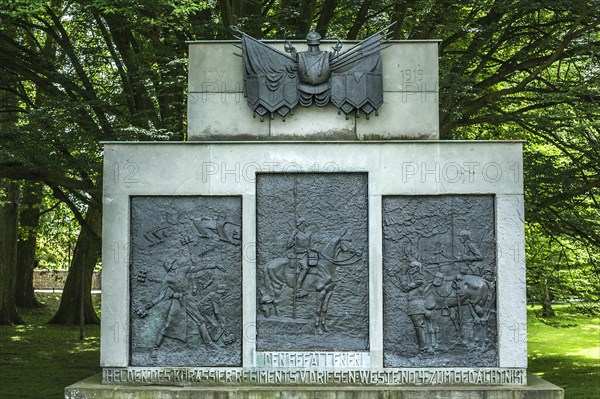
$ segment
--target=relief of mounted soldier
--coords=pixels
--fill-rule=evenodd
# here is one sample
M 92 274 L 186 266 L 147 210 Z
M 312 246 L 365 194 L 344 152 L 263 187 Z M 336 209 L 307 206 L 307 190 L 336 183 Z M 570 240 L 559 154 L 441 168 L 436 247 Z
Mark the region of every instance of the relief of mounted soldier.
M 256 180 L 256 293 L 257 351 L 297 350 L 302 351 L 369 350 L 368 302 L 369 298 L 369 263 L 366 254 L 368 246 L 368 175 L 364 173 L 268 173 L 258 174 Z
M 287 257 L 294 263 L 294 267 L 298 269 L 298 275 L 294 289 L 296 298 L 301 298 L 307 296 L 308 292 L 303 289 L 303 284 L 309 271 L 309 267 L 317 267 L 319 258 L 318 252 L 311 248 L 312 231 L 307 229 L 307 224 L 304 218 L 300 217 L 296 221 L 296 226 L 287 241 L 286 246 L 288 250 Z M 323 284 L 326 285 L 329 281 L 324 281 Z
M 327 314 L 335 286 L 336 267 L 353 265 L 362 260 L 362 251 L 354 249 L 350 245 L 351 238 L 346 237 L 347 230 L 341 234 L 328 237 L 327 242 L 322 248 L 314 248 L 312 242 L 314 233 L 309 227 L 305 219 L 301 216 L 296 219 L 295 226 L 286 241 L 286 250 L 284 256 L 276 258 L 261 266 L 264 278 L 264 283 L 259 289 L 259 309 L 267 319 L 273 312 L 277 314 L 277 303 L 281 301 L 284 288 L 288 287 L 292 289 L 291 298 L 293 311 L 290 318 L 296 318 L 297 307 L 302 306 L 299 300 L 308 296 L 310 292 L 316 292 L 318 298 L 315 319 L 315 329 L 320 334 L 329 331 L 327 324 Z

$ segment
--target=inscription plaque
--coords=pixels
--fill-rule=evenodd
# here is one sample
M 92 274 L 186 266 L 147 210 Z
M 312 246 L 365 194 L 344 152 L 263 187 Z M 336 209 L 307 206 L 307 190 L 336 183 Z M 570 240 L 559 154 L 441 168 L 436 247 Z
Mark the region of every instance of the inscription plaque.
M 295 350 L 299 351 L 368 350 L 369 314 L 368 299 L 368 216 L 367 173 L 284 173 L 280 174 L 257 174 L 257 351 Z
M 378 370 L 343 368 L 331 369 L 288 369 L 284 368 L 264 369 L 222 368 L 218 369 L 196 368 L 159 368 L 137 367 L 135 368 L 104 368 L 102 372 L 102 381 L 106 384 L 114 384 L 133 385 L 137 384 L 156 385 L 200 386 L 205 385 L 240 385 L 244 384 L 261 385 L 297 385 L 301 384 L 316 385 L 408 385 L 495 385 L 499 384 L 522 385 L 527 381 L 525 370 L 506 368 L 413 368 Z M 476 398 L 472 396 L 461 396 L 461 398 Z M 443 396 L 443 398 L 454 398 L 457 396 Z M 361 397 L 360 392 L 354 397 Z
M 237 197 L 184 197 L 131 197 L 131 218 L 130 319 L 131 328 L 130 349 L 130 365 L 135 366 L 241 366 L 241 199 Z
M 497 366 L 496 271 L 494 211 L 493 195 L 446 195 L 442 196 L 391 196 L 383 198 L 384 342 L 384 367 Z

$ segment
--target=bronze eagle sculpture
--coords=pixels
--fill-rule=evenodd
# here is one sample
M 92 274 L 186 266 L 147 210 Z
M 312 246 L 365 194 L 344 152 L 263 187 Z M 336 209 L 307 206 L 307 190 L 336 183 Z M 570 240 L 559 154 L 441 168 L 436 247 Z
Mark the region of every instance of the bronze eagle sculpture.
M 368 118 L 374 111 L 377 116 L 377 111 L 383 103 L 383 84 L 380 51 L 388 47 L 391 24 L 341 53 L 342 43 L 339 39 L 331 52 L 323 51 L 319 48 L 321 37 L 314 29 L 306 36 L 308 50 L 299 52 L 289 41 L 285 41 L 285 53 L 269 46 L 246 34 L 236 27 L 231 28 L 240 35 L 242 55 L 243 67 L 243 80 L 244 96 L 255 117 L 259 114 L 261 122 L 268 113 L 273 120 L 275 114 L 279 114 L 284 119 L 299 104 L 307 108 L 314 102 L 318 106 L 324 106 L 330 102 L 338 108 L 338 114 L 344 113 L 347 118 L 352 112 L 359 118 L 361 110 Z

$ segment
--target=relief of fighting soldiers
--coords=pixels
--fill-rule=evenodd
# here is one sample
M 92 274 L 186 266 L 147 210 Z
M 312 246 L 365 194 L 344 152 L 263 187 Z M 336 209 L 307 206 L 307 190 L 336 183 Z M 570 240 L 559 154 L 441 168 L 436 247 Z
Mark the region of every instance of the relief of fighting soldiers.
M 384 197 L 384 364 L 390 367 L 413 366 L 496 366 L 497 332 L 495 278 L 496 272 L 493 196 L 460 196 L 444 196 Z
M 209 235 L 197 225 L 205 226 L 206 214 L 214 214 L 210 221 L 228 220 L 231 225 L 241 226 L 241 200 L 234 197 L 133 197 L 131 209 L 131 347 L 131 365 L 205 366 L 235 366 L 241 364 L 241 256 L 238 233 L 225 236 L 216 231 Z M 166 215 L 165 219 L 169 226 L 154 234 L 162 215 Z M 158 241 L 148 237 L 160 237 Z
M 368 348 L 368 265 L 367 261 L 368 235 L 366 176 L 362 174 L 348 174 L 321 173 L 317 174 L 280 174 L 260 175 L 257 181 L 257 349 L 262 350 L 356 350 Z

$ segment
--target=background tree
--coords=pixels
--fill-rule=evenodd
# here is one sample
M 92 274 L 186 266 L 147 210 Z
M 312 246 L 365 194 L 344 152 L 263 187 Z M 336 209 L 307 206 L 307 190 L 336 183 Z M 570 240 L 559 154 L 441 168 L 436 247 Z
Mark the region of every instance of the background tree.
M 598 152 L 599 44 L 600 7 L 591 0 L 517 0 L 417 1 L 327 0 L 203 1 L 141 0 L 134 3 L 102 0 L 74 1 L 13 0 L 0 2 L 0 49 L 4 57 L 0 67 L 0 111 L 17 119 L 12 127 L 1 126 L 0 177 L 42 182 L 54 198 L 69 208 L 80 227 L 76 253 L 69 271 L 74 276 L 84 270 L 87 292 L 102 231 L 94 221 L 101 209 L 101 140 L 181 140 L 185 138 L 187 63 L 187 40 L 231 38 L 230 25 L 236 24 L 257 38 L 303 38 L 314 25 L 324 38 L 359 39 L 396 20 L 394 39 L 440 39 L 440 136 L 444 139 L 526 139 L 524 172 L 528 227 L 528 246 L 535 247 L 547 242 L 571 248 L 569 257 L 552 258 L 557 270 L 580 270 L 591 285 L 572 290 L 548 278 L 548 286 L 557 298 L 598 297 L 597 280 L 600 229 L 597 198 L 600 181 Z M 81 295 L 78 279 L 70 275 L 56 322 L 74 322 L 78 317 L 74 306 L 65 305 Z M 543 275 L 550 259 L 530 256 L 530 275 Z M 87 299 L 86 321 L 98 321 Z
M 126 140 L 183 138 L 184 83 L 185 75 L 184 63 L 177 60 L 184 54 L 185 44 L 180 28 L 172 31 L 155 16 L 164 12 L 152 2 L 148 2 L 148 13 L 128 8 L 111 9 L 112 5 L 101 2 L 94 4 L 56 1 L 52 3 L 23 1 L 6 3 L 0 12 L 1 20 L 0 43 L 5 55 L 0 87 L 20 98 L 17 104 L 2 104 L 4 111 L 20 116 L 18 129 L 0 131 L 4 145 L 0 157 L 0 176 L 41 181 L 50 188 L 53 196 L 66 204 L 82 227 L 63 295 L 63 303 L 53 321 L 70 323 L 78 319 L 79 312 L 74 304 L 81 295 L 80 270 L 85 270 L 86 292 L 90 285 L 92 273 L 98 259 L 100 230 L 98 221 L 101 201 L 101 140 Z M 87 292 L 85 314 L 87 322 L 98 322 Z M 142 26 L 141 34 L 133 32 L 133 28 Z M 175 27 L 176 21 L 172 15 L 170 25 Z M 169 43 L 179 43 L 174 49 Z
M 19 190 L 18 183 L 7 179 L 0 179 L 0 276 L 0 324 L 18 324 L 23 323 L 17 313 L 15 299 L 15 287 L 17 267 L 17 243 Z
M 43 191 L 43 187 L 39 182 L 31 181 L 25 181 L 22 186 L 22 190 L 19 218 L 19 227 L 17 249 L 17 260 L 15 290 L 15 295 L 16 305 L 20 307 L 37 307 L 41 306 L 34 295 L 33 278 L 33 273 L 34 269 L 38 263 L 36 258 L 37 238 L 41 208 Z

